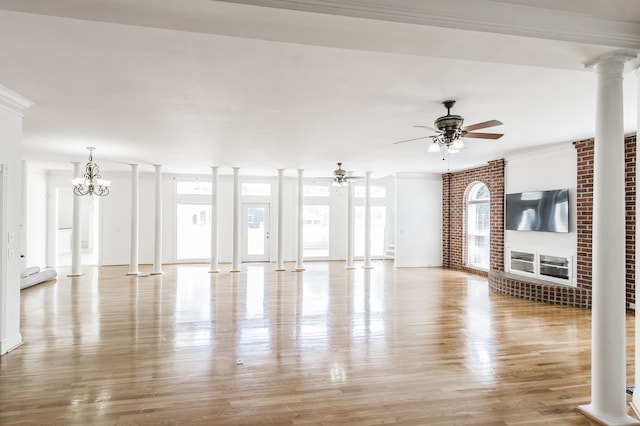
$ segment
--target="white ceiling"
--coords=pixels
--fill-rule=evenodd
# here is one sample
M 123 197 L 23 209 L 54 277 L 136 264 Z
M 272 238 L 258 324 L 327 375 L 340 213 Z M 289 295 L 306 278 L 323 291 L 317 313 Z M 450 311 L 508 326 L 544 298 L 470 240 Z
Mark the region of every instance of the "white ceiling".
M 583 65 L 617 48 L 640 49 L 640 2 L 635 0 L 597 1 L 508 0 L 499 1 L 459 0 L 446 2 L 411 0 L 259 0 L 236 2 L 201 0 L 120 0 L 102 1 L 0 0 L 0 84 L 35 102 L 25 113 L 23 158 L 41 167 L 71 170 L 70 161 L 86 161 L 86 146 L 96 146 L 95 158 L 104 170 L 124 169 L 126 164 L 162 164 L 164 172 L 207 173 L 211 165 L 221 166 L 222 173 L 241 166 L 241 173 L 274 175 L 277 168 L 305 169 L 308 176 L 328 175 L 339 160 L 355 172 L 373 171 L 377 175 L 398 172 L 440 172 L 472 167 L 542 145 L 576 140 L 594 136 L 596 74 Z M 394 146 L 393 142 L 429 134 L 413 125 L 429 125 L 445 111 L 440 102 L 450 98 L 458 100 L 452 112 L 464 116 L 466 124 L 497 118 L 505 125 L 487 130 L 506 133 L 497 141 L 467 139 L 467 149 L 443 162 L 441 156 L 426 153 L 428 139 Z M 625 132 L 637 131 L 638 78 L 631 70 L 625 77 Z

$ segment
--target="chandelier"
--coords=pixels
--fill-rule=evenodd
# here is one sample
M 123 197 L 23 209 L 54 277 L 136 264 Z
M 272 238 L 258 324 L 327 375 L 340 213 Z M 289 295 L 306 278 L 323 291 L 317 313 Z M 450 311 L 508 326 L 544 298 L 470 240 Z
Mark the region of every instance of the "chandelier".
M 99 167 L 93 160 L 92 153 L 95 149 L 94 147 L 86 147 L 89 151 L 89 160 L 85 167 L 84 177 L 77 177 L 72 180 L 74 194 L 78 196 L 90 195 L 105 196 L 109 194 L 109 187 L 111 183 L 109 180 L 102 179 Z

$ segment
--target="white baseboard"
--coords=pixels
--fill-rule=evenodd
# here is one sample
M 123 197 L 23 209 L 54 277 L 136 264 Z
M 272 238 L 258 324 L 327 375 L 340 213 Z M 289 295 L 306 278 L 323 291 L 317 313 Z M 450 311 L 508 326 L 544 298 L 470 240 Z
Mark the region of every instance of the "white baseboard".
M 8 338 L 0 340 L 0 356 L 5 354 L 15 349 L 23 344 L 21 333 L 17 333 L 17 334 Z

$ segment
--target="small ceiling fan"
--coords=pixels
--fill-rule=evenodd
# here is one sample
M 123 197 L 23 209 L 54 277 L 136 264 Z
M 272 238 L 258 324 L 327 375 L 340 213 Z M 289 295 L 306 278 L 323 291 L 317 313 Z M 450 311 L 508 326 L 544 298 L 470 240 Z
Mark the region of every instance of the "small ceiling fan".
M 334 186 L 341 186 L 345 184 L 350 179 L 360 179 L 363 177 L 357 176 L 349 176 L 347 171 L 341 168 L 343 162 L 337 162 L 338 168 L 333 172 L 334 176 L 332 184 Z
M 432 142 L 429 147 L 428 152 L 456 153 L 465 147 L 462 138 L 499 139 L 504 135 L 500 133 L 490 133 L 474 132 L 477 130 L 502 125 L 503 123 L 497 120 L 491 120 L 462 127 L 464 121 L 463 117 L 449 113 L 456 101 L 454 100 L 447 100 L 442 103 L 447 110 L 447 114 L 436 119 L 434 123 L 435 128 L 427 126 L 414 126 L 428 129 L 436 134 L 427 136 L 394 142 L 394 144 L 398 144 L 423 139 L 431 138 Z

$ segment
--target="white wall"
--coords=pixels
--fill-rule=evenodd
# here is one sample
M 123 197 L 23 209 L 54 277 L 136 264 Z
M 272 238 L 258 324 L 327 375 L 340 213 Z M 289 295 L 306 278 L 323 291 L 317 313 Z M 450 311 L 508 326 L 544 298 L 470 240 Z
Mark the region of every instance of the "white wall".
M 437 174 L 397 174 L 396 179 L 395 194 L 396 202 L 395 267 L 409 267 L 442 266 L 442 183 L 441 176 Z
M 46 252 L 47 254 L 47 205 L 48 201 L 47 182 L 47 171 L 35 168 L 28 164 L 23 164 L 27 169 L 27 173 L 26 189 L 23 194 L 26 197 L 25 232 L 26 239 L 23 248 L 24 259 L 23 266 L 37 266 L 41 268 L 47 267 Z
M 0 356 L 19 345 L 22 341 L 20 330 L 20 305 L 21 239 L 23 234 L 21 230 L 23 217 L 22 186 L 23 173 L 22 168 L 22 136 L 23 110 L 31 105 L 30 101 L 0 85 L 0 165 L 2 169 L 0 179 L 0 335 Z
M 58 226 L 67 226 L 72 227 L 72 222 L 67 224 L 66 213 L 63 213 L 69 210 L 69 215 L 72 216 L 72 210 L 70 206 L 66 205 L 62 205 L 58 206 L 58 189 L 65 189 L 70 192 L 59 199 L 62 203 L 71 204 L 72 200 L 71 189 L 71 180 L 73 176 L 73 170 L 70 163 L 68 171 L 49 171 L 47 174 L 47 203 L 46 258 L 46 267 L 53 267 L 58 266 L 56 263 L 56 252 L 58 245 Z M 61 216 L 59 215 L 59 211 L 63 212 Z
M 515 250 L 536 251 L 547 255 L 570 256 L 575 256 L 577 245 L 576 222 L 576 212 L 577 162 L 576 151 L 572 143 L 564 143 L 541 149 L 522 155 L 505 158 L 505 194 L 514 193 L 568 188 L 570 201 L 569 220 L 569 233 L 505 231 L 505 266 L 508 261 L 509 248 Z
M 330 187 L 330 204 L 329 251 L 332 260 L 345 260 L 347 252 L 347 222 L 348 188 L 347 184 L 342 186 L 334 186 Z

